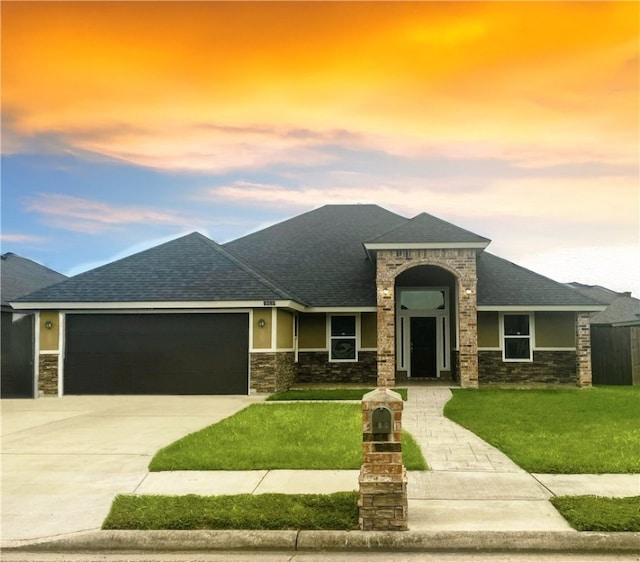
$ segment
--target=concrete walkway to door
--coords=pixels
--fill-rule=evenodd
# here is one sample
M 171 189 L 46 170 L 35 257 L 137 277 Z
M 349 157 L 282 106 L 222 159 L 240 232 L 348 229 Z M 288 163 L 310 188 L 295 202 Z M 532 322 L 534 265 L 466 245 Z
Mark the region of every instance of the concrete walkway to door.
M 570 530 L 569 525 L 548 501 L 553 494 L 531 475 L 524 471 L 501 452 L 461 426 L 443 416 L 444 405 L 452 396 L 450 389 L 445 387 L 410 386 L 403 414 L 403 425 L 418 442 L 432 470 L 427 472 L 408 472 L 408 485 L 410 525 L 412 530 L 474 530 L 478 531 L 507 530 L 551 531 Z

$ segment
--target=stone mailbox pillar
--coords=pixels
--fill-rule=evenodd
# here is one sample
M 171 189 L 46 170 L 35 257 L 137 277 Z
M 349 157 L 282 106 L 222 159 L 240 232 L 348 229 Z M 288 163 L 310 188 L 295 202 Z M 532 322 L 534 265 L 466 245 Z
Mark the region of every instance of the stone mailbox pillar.
M 407 475 L 402 460 L 402 420 L 403 400 L 399 394 L 383 387 L 363 395 L 362 404 L 363 426 L 363 459 L 359 479 L 359 521 L 361 530 L 366 531 L 391 530 L 408 530 L 407 497 Z

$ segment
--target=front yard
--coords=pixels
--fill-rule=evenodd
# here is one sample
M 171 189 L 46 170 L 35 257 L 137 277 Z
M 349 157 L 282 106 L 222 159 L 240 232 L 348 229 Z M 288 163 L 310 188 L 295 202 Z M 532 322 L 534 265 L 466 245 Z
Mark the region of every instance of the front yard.
M 502 389 L 454 390 L 452 400 L 445 406 L 445 415 L 469 429 L 504 452 L 527 471 L 542 473 L 640 473 L 640 387 L 601 387 L 589 389 L 506 390 Z M 362 445 L 360 404 L 332 402 L 299 402 L 254 405 L 219 423 L 187 436 L 159 451 L 150 464 L 151 470 L 359 469 L 361 463 Z M 117 496 L 103 528 L 112 529 L 357 529 L 358 512 L 356 491 L 325 495 L 288 495 L 278 494 L 222 496 Z M 640 498 L 607 498 L 582 496 L 553 498 L 552 503 L 576 530 L 613 531 L 640 531 Z M 408 470 L 426 470 L 427 466 L 420 449 L 406 431 L 403 435 L 403 459 Z M 285 394 L 280 399 L 310 398 L 309 394 L 295 397 Z M 324 398 L 351 397 L 333 392 Z
M 152 460 L 149 467 L 150 471 L 187 470 L 332 469 L 359 469 L 362 461 L 362 432 L 361 409 L 360 404 L 330 403 L 276 403 L 253 405 L 222 421 L 190 435 L 160 450 Z M 403 459 L 407 470 L 426 470 L 427 466 L 420 449 L 408 433 L 403 432 Z
M 445 415 L 473 432 L 505 453 L 516 463 L 529 472 L 540 473 L 590 474 L 609 473 L 640 473 L 640 387 L 597 387 L 584 389 L 554 389 L 528 390 L 502 389 L 454 390 L 453 397 L 445 406 Z

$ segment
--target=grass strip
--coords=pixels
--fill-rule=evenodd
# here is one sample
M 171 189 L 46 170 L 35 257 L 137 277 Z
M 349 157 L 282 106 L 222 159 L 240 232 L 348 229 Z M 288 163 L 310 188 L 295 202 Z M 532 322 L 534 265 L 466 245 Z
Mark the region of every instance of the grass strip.
M 110 511 L 103 524 L 102 529 L 158 530 L 162 529 L 185 530 L 210 529 L 281 530 L 353 530 L 358 528 L 358 492 L 341 492 L 327 495 L 316 494 L 302 495 L 275 494 L 215 496 L 188 495 L 184 496 L 140 495 L 117 495 L 113 502 Z
M 363 395 L 373 390 L 372 388 L 340 388 L 336 389 L 296 389 L 279 392 L 270 395 L 266 401 L 308 401 L 312 400 L 325 401 L 356 400 L 361 400 Z M 393 388 L 392 390 L 399 393 L 405 402 L 407 399 L 408 388 Z
M 444 412 L 447 417 L 467 428 L 505 453 L 516 463 L 529 472 L 548 473 L 640 473 L 640 425 L 638 421 L 638 406 L 640 402 L 640 387 L 597 387 L 588 389 L 496 389 L 454 390 L 452 399 L 446 404 Z
M 592 496 L 563 496 L 552 498 L 551 502 L 554 506 L 573 528 L 579 531 L 627 532 L 640 532 L 640 496 L 619 498 Z
M 149 471 L 192 470 L 234 470 L 313 469 L 325 470 L 342 469 L 359 469 L 362 461 L 362 414 L 359 404 L 300 402 L 288 404 L 255 404 L 220 422 L 185 437 L 160 450 L 154 457 L 149 466 Z M 407 470 L 426 470 L 427 466 L 421 451 L 411 436 L 404 431 L 403 438 L 403 459 Z

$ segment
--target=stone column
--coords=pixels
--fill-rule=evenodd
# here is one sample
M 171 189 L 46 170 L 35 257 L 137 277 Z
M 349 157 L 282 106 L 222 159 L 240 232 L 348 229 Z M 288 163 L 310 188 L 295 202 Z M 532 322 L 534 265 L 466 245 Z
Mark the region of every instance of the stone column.
M 38 395 L 41 396 L 58 396 L 58 380 L 59 358 L 59 354 L 55 353 L 55 354 L 50 353 L 46 354 L 40 353 L 39 358 Z
M 380 388 L 363 396 L 362 403 L 363 429 L 363 459 L 359 479 L 360 496 L 358 501 L 360 529 L 364 531 L 399 531 L 408 529 L 407 473 L 402 461 L 402 419 L 403 401 L 399 394 L 384 388 Z
M 577 384 L 580 386 L 592 386 L 591 350 L 590 325 L 590 313 L 576 313 L 576 364 Z
M 477 301 L 476 283 L 475 276 L 471 279 L 459 279 L 458 288 L 459 354 L 459 367 L 460 387 L 465 388 L 478 388 L 478 357 L 477 334 Z
M 395 386 L 395 314 L 394 277 L 387 275 L 379 275 L 377 285 L 377 385 L 381 387 Z

